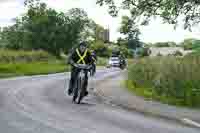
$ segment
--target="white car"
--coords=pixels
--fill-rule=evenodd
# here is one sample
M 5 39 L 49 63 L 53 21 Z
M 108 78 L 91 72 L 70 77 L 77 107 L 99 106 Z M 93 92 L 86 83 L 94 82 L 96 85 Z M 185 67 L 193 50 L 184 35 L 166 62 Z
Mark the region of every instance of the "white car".
M 108 63 L 107 67 L 119 67 L 120 65 L 120 61 L 119 57 L 110 57 Z

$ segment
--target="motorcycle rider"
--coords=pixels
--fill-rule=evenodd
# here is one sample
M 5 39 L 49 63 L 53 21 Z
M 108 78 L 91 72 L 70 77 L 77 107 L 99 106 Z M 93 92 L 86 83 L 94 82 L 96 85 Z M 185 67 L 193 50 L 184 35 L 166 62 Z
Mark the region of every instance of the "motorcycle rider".
M 90 52 L 87 48 L 87 43 L 85 42 L 81 42 L 78 47 L 79 48 L 74 49 L 72 52 L 71 54 L 70 52 L 69 58 L 69 62 L 72 66 L 71 73 L 71 77 L 68 90 L 68 95 L 71 95 L 73 91 L 73 88 L 79 72 L 81 71 L 79 70 L 81 69 L 77 68 L 77 64 L 84 64 L 90 66 L 94 65 L 94 59 L 93 61 L 92 56 Z M 84 83 L 85 95 L 86 97 L 88 94 L 87 88 L 88 82 L 88 78 L 87 71 L 85 71 L 85 79 L 86 79 Z M 92 68 L 91 66 L 90 68 Z
M 120 63 L 120 67 L 123 67 L 121 66 L 125 67 L 126 66 L 126 62 L 125 58 L 122 53 L 119 55 Z

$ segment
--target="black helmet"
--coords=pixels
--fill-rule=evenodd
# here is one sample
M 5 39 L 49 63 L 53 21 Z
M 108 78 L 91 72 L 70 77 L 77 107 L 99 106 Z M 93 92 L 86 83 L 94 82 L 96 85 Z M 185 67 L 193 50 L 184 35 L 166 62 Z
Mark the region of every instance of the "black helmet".
M 85 46 L 86 48 L 87 44 L 87 43 L 83 41 L 84 42 L 80 42 L 79 46 Z

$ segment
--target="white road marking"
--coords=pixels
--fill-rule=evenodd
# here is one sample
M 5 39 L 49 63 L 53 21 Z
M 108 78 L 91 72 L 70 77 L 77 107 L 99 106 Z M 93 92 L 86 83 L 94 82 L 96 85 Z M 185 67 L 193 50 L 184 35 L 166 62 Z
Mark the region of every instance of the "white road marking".
M 182 119 L 182 121 L 186 124 L 187 124 L 200 128 L 200 124 L 196 122 L 186 118 Z

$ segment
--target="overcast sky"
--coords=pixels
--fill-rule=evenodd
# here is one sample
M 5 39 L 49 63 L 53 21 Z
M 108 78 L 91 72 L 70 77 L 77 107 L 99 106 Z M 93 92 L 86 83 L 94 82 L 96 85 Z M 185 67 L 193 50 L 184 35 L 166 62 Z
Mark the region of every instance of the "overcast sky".
M 56 10 L 65 12 L 71 8 L 78 7 L 78 8 L 82 8 L 87 12 L 89 17 L 91 18 L 97 23 L 105 27 L 109 27 L 111 32 L 111 40 L 117 40 L 115 39 L 121 35 L 118 32 L 118 30 L 120 25 L 121 15 L 125 15 L 126 13 L 125 12 L 121 13 L 120 14 L 118 18 L 112 18 L 107 12 L 107 8 L 105 7 L 100 7 L 94 3 L 97 0 L 43 0 L 51 7 L 56 9 Z M 185 39 L 188 38 L 200 38 L 200 28 L 196 27 L 194 31 L 192 33 L 187 31 L 182 30 L 182 28 L 178 26 L 177 30 L 173 30 L 173 26 L 166 24 L 162 24 L 160 20 L 158 19 L 153 21 L 152 21 L 150 25 L 141 28 L 142 35 L 141 35 L 140 39 L 145 42 L 156 42 L 171 41 L 180 42 Z M 4 26 L 12 24 L 12 18 L 14 18 L 19 15 L 26 11 L 25 10 L 23 6 L 23 1 L 25 0 L 0 0 L 0 26 Z

